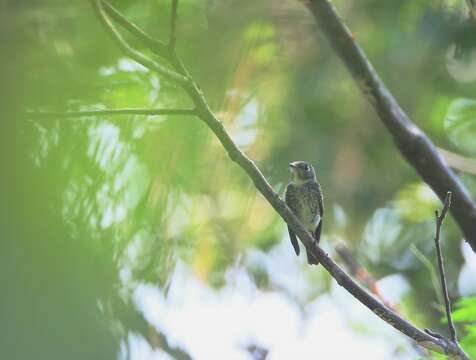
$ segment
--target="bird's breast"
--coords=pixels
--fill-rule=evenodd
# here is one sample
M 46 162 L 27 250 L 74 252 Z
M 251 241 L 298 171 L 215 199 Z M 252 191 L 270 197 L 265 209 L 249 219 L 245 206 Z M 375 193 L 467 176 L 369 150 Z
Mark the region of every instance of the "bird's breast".
M 314 231 L 316 228 L 320 220 L 320 218 L 319 214 L 310 207 L 308 206 L 302 206 L 300 210 L 300 216 L 299 216 L 301 221 L 308 231 Z
M 314 231 L 319 223 L 321 218 L 319 203 L 319 191 L 318 186 L 314 183 L 309 183 L 302 186 L 289 186 L 287 190 L 287 203 L 298 217 L 308 231 Z

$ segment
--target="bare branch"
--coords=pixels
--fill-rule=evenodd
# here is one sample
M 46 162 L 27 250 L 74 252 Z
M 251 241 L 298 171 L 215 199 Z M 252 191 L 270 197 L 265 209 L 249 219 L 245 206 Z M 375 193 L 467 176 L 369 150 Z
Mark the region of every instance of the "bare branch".
M 174 51 L 176 42 L 176 24 L 177 14 L 178 0 L 172 0 L 171 16 L 170 25 L 170 31 L 168 47 L 173 51 Z
M 93 116 L 138 115 L 196 115 L 195 109 L 153 109 L 131 108 L 125 109 L 99 110 L 78 111 L 74 112 L 40 112 L 30 111 L 25 114 L 35 118 L 47 118 L 51 117 L 68 118 L 88 117 Z
M 96 11 L 101 21 L 108 32 L 123 51 L 134 60 L 147 68 L 156 72 L 169 80 L 182 86 L 186 86 L 188 83 L 188 79 L 176 72 L 166 68 L 145 56 L 141 53 L 135 50 L 128 45 L 106 15 L 102 3 L 106 4 L 106 1 L 95 0 L 91 0 Z
M 352 276 L 353 276 L 362 284 L 378 299 L 385 305 L 393 311 L 400 314 L 396 305 L 394 305 L 387 300 L 381 293 L 376 279 L 358 262 L 351 250 L 343 243 L 338 243 L 335 248 L 336 251 Z M 428 357 L 428 353 L 425 348 L 420 347 L 416 342 L 412 342 L 412 346 L 419 355 L 426 358 Z M 425 331 L 432 336 L 432 332 Z
M 159 40 L 155 39 L 150 36 L 137 26 L 125 18 L 123 14 L 122 14 L 110 4 L 106 1 L 100 0 L 104 6 L 104 9 L 110 17 L 116 21 L 135 36 L 147 47 L 156 54 L 171 62 L 178 72 L 188 78 L 189 74 L 187 70 L 181 61 L 177 56 L 175 52 L 175 45 L 173 47 L 169 44 L 175 44 L 175 39 L 176 30 L 172 30 L 176 28 L 175 23 L 171 23 L 171 32 L 170 39 L 174 39 L 173 41 L 169 40 L 168 46 Z M 172 16 L 177 10 L 172 3 Z
M 362 284 L 378 299 L 389 308 L 396 311 L 395 307 L 383 297 L 380 291 L 376 280 L 357 260 L 350 249 L 343 243 L 336 245 L 335 249 L 340 258 L 347 268 L 351 275 L 355 277 Z
M 452 191 L 454 198 L 454 205 L 451 212 L 471 247 L 476 253 L 476 204 L 463 184 L 445 162 L 432 142 L 410 119 L 384 84 L 361 48 L 357 43 L 354 36 L 338 16 L 335 9 L 328 0 L 309 0 L 305 1 L 326 38 L 351 73 L 363 94 L 375 109 L 383 123 L 393 138 L 394 142 L 404 157 L 414 168 L 439 197 L 443 201 L 448 189 Z
M 133 23 L 128 20 L 117 10 L 109 3 L 106 1 L 101 1 L 104 9 L 107 14 L 115 21 L 126 29 L 132 34 L 138 38 L 141 42 L 153 51 L 159 56 L 168 57 L 169 52 L 167 48 L 167 45 L 160 41 L 151 37 L 141 29 Z
M 451 192 L 448 192 L 444 202 L 444 205 L 440 215 L 439 216 L 438 211 L 435 212 L 436 220 L 436 228 L 435 243 L 437 254 L 438 265 L 440 276 L 441 284 L 441 288 L 445 302 L 446 313 L 450 335 L 453 342 L 457 343 L 457 339 L 456 332 L 452 319 L 451 312 L 451 304 L 449 299 L 445 274 L 443 261 L 443 257 L 440 244 L 440 233 L 441 227 L 447 212 L 451 205 Z

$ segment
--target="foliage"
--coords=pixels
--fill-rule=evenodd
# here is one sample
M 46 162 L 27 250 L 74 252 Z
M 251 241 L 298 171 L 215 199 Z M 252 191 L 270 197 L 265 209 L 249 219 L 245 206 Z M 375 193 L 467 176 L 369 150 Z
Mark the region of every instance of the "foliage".
M 457 310 L 453 310 L 453 319 L 454 321 L 463 325 L 466 334 L 460 341 L 462 346 L 468 354 L 470 356 L 474 358 L 476 355 L 476 297 L 472 296 L 474 297 L 469 297 L 460 299 L 457 304 Z

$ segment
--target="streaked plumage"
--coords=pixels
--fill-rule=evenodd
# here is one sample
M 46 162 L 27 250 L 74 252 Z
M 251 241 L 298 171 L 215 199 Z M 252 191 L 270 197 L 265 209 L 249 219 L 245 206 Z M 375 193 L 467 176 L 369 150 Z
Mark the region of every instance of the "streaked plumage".
M 319 242 L 322 228 L 323 206 L 323 198 L 321 188 L 317 180 L 315 172 L 313 167 L 305 162 L 301 161 L 297 161 L 290 164 L 291 170 L 293 177 L 291 182 L 287 185 L 285 195 L 285 202 L 306 228 L 309 231 L 313 234 L 316 242 Z M 288 227 L 289 234 L 291 242 L 297 255 L 299 255 L 300 251 L 298 242 L 296 236 L 292 230 Z M 317 264 L 319 262 L 307 251 L 308 264 Z

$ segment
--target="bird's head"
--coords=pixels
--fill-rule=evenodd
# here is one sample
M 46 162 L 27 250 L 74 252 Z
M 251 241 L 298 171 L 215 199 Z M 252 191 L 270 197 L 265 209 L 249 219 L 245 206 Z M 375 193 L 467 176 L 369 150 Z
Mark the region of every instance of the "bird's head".
M 289 164 L 292 176 L 292 180 L 297 184 L 302 184 L 311 181 L 316 180 L 316 174 L 314 169 L 311 165 L 306 162 L 302 161 L 296 161 Z

